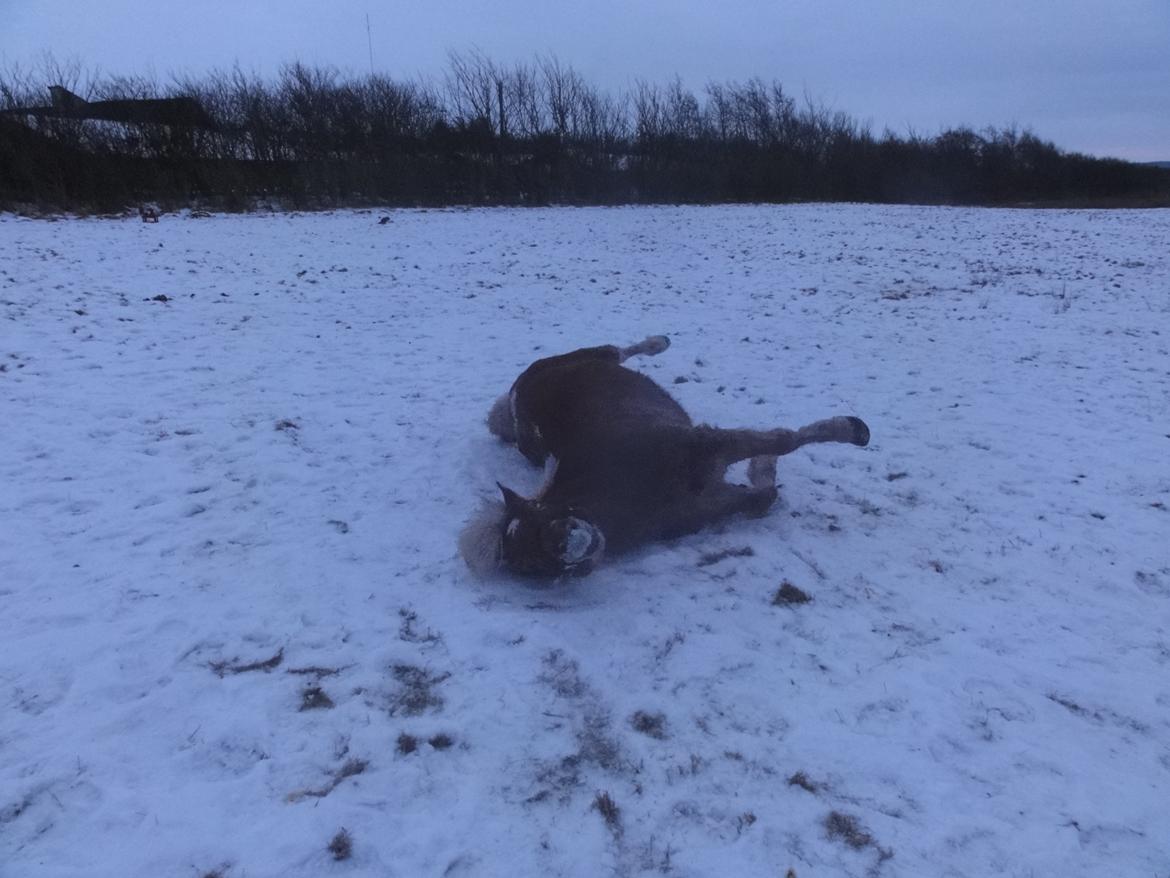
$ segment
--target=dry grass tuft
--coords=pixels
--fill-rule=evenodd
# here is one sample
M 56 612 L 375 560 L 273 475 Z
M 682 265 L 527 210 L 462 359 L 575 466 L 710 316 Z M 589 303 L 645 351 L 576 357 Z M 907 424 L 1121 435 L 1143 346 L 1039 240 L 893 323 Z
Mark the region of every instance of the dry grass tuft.
M 343 861 L 349 859 L 352 854 L 352 838 L 346 829 L 343 827 L 336 834 L 329 843 L 327 848 L 332 855 L 335 861 Z
M 602 791 L 597 793 L 594 803 L 592 807 L 600 813 L 611 832 L 615 836 L 620 836 L 622 831 L 620 810 L 607 791 Z
M 774 606 L 792 606 L 807 603 L 811 601 L 812 597 L 802 590 L 794 585 L 789 580 L 784 580 L 779 587 L 773 596 L 771 603 Z

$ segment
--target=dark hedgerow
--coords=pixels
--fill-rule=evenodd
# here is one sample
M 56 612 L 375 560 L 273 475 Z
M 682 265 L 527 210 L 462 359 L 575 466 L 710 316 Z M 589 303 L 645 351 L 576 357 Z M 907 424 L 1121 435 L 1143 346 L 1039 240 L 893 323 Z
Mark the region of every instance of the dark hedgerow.
M 344 76 L 334 69 L 291 64 L 270 80 L 235 69 L 161 83 L 148 78 L 111 75 L 81 87 L 77 75 L 49 66 L 38 76 L 0 72 L 0 206 L 108 212 L 144 204 L 247 209 L 261 202 L 300 209 L 348 204 L 570 204 L 838 201 L 959 204 L 1170 205 L 1170 169 L 1068 153 L 1026 130 L 953 128 L 933 137 L 872 132 L 866 124 L 812 101 L 798 101 L 778 81 L 712 82 L 696 95 L 677 80 L 665 85 L 642 82 L 623 94 L 605 93 L 559 59 L 541 56 L 529 64 L 501 65 L 474 51 L 450 55 L 450 71 L 436 80 L 395 81 L 384 75 Z

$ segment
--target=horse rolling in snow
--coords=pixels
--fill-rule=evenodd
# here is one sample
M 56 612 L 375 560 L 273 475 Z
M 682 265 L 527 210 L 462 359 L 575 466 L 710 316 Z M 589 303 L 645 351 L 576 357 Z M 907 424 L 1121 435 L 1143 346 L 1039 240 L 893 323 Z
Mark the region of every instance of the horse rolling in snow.
M 763 516 L 776 500 L 776 458 L 811 442 L 843 442 L 865 447 L 870 430 L 860 418 L 839 415 L 796 429 L 726 429 L 694 424 L 679 403 L 648 377 L 620 365 L 634 355 L 658 355 L 670 345 L 666 336 L 652 336 L 630 347 L 600 346 L 539 360 L 528 367 L 490 411 L 487 427 L 504 441 L 513 442 L 534 465 L 546 464 L 546 482 L 535 497 L 526 499 L 500 484 L 504 502 L 491 505 L 469 524 L 460 538 L 460 551 L 472 570 L 482 573 L 501 568 L 512 573 L 548 578 L 587 575 L 604 555 L 624 552 L 641 545 L 693 533 L 732 514 Z M 748 486 L 725 482 L 725 472 L 732 463 L 748 458 Z

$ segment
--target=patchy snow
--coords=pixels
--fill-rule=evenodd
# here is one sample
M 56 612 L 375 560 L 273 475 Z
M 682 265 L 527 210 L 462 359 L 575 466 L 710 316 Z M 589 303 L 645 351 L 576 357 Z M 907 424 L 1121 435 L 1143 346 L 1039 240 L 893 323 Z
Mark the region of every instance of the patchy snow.
M 634 875 L 1170 875 L 1170 212 L 1036 212 L 847 206 L 429 211 L 330 214 L 53 222 L 0 218 L 0 876 Z M 457 532 L 499 481 L 531 493 L 542 476 L 485 430 L 487 410 L 530 360 L 592 343 L 625 343 L 667 332 L 671 350 L 634 364 L 670 389 L 697 419 L 727 426 L 793 426 L 834 414 L 859 414 L 873 429 L 871 447 L 815 446 L 780 460 L 781 501 L 771 514 L 608 562 L 589 578 L 549 588 L 473 576 L 456 556 Z

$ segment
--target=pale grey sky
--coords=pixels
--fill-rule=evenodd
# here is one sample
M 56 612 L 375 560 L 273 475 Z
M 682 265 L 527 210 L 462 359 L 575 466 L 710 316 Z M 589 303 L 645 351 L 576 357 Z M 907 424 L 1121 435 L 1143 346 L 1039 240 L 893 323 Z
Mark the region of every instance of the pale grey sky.
M 106 0 L 92 4 L 71 0 L 0 0 L 0 65 L 35 66 L 46 51 L 107 73 L 152 73 L 164 81 L 169 74 L 233 66 L 271 75 L 287 60 L 332 65 L 346 72 L 369 72 L 366 14 L 372 26 L 374 69 L 393 76 L 442 75 L 448 50 L 477 48 L 501 64 L 531 60 L 537 54 L 554 54 L 599 86 L 618 93 L 639 78 L 663 83 L 677 74 L 697 92 L 708 80 L 779 79 L 792 94 L 808 94 L 881 130 L 935 134 L 943 127 L 1018 124 L 1066 149 L 1139 160 L 1170 160 L 1170 0 L 669 0 L 549 0 L 474 2 L 467 0 L 282 0 Z

